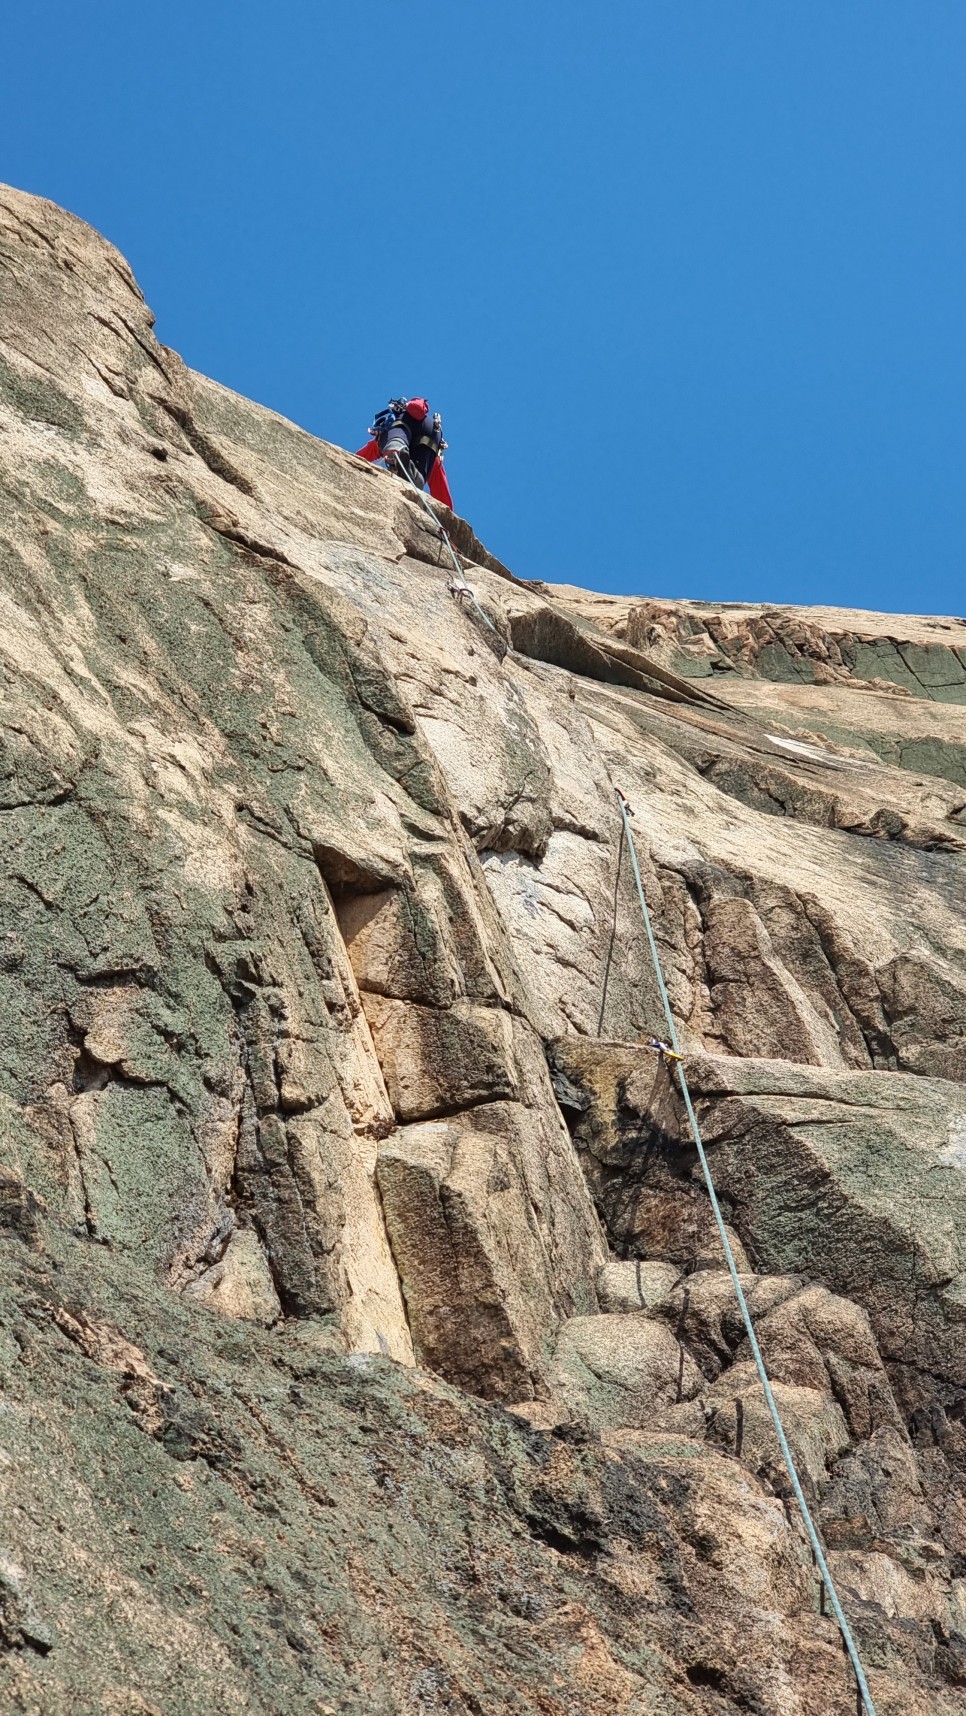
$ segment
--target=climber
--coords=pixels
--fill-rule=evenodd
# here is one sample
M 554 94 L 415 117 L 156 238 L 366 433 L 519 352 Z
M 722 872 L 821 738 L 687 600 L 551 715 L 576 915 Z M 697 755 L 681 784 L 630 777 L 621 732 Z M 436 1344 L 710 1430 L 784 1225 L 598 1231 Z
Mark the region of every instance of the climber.
M 438 412 L 431 416 L 427 400 L 421 398 L 393 399 L 375 417 L 367 444 L 358 451 L 358 456 L 373 464 L 382 458 L 390 471 L 404 477 L 421 489 L 428 483 L 431 496 L 452 509 L 452 498 L 441 455 L 446 444 L 442 437 L 441 419 Z

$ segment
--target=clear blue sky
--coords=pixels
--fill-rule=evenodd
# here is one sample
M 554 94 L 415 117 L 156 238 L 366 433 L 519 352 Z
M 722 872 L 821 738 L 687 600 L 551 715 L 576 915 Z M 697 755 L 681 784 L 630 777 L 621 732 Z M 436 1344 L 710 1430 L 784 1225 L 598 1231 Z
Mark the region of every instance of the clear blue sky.
M 158 334 L 196 367 L 342 445 L 360 444 L 374 408 L 391 392 L 427 393 L 443 412 L 456 505 L 520 575 L 572 581 L 612 591 L 962 612 L 966 532 L 966 4 L 950 0 L 447 0 L 425 7 L 396 0 L 168 0 L 151 8 L 123 0 L 36 0 L 5 15 L 0 113 L 0 178 L 57 200 L 98 227 L 127 255 L 158 318 Z

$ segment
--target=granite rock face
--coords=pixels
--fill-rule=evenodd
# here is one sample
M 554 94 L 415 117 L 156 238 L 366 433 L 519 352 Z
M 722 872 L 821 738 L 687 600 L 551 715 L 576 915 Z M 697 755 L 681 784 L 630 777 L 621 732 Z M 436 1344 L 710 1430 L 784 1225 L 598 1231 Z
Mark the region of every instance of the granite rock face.
M 0 1283 L 0 1685 L 9 1708 L 27 1711 L 541 1712 L 543 1716 L 742 1711 L 847 1716 L 856 1692 L 813 1570 L 744 1336 L 673 1075 L 640 1040 L 664 1029 L 613 788 L 625 792 L 701 1123 L 763 1350 L 882 1716 L 966 1709 L 966 624 L 955 620 L 630 601 L 515 578 L 457 517 L 447 521 L 488 624 L 456 597 L 433 523 L 398 483 L 197 374 L 163 346 L 125 261 L 91 229 L 42 200 L 0 189 Z

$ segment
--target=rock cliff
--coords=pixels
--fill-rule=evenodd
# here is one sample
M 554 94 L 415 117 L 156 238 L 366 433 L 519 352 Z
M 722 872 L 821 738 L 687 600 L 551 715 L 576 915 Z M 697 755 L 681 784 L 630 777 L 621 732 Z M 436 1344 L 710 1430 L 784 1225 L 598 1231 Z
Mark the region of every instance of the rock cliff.
M 882 1716 L 966 1709 L 966 621 L 618 599 L 513 577 L 458 518 L 448 521 L 489 626 L 456 597 L 434 526 L 400 484 L 187 368 L 154 338 L 151 315 L 123 258 L 85 225 L 42 200 L 0 189 L 0 816 L 5 840 L 0 889 L 0 1676 L 6 1707 L 20 1711 L 462 1713 L 849 1716 L 856 1691 L 794 1512 L 712 1225 L 675 1082 L 640 1041 L 662 1024 L 613 787 L 626 792 L 700 1116 L 766 1357 Z

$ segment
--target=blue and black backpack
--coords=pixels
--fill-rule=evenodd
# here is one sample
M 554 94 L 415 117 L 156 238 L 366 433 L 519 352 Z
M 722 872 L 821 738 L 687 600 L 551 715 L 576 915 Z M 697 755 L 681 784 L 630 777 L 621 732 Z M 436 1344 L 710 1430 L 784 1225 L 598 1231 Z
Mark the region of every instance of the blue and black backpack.
M 404 413 L 408 400 L 403 399 L 393 399 L 375 415 L 369 432 L 382 444 L 394 423 L 400 419 Z

